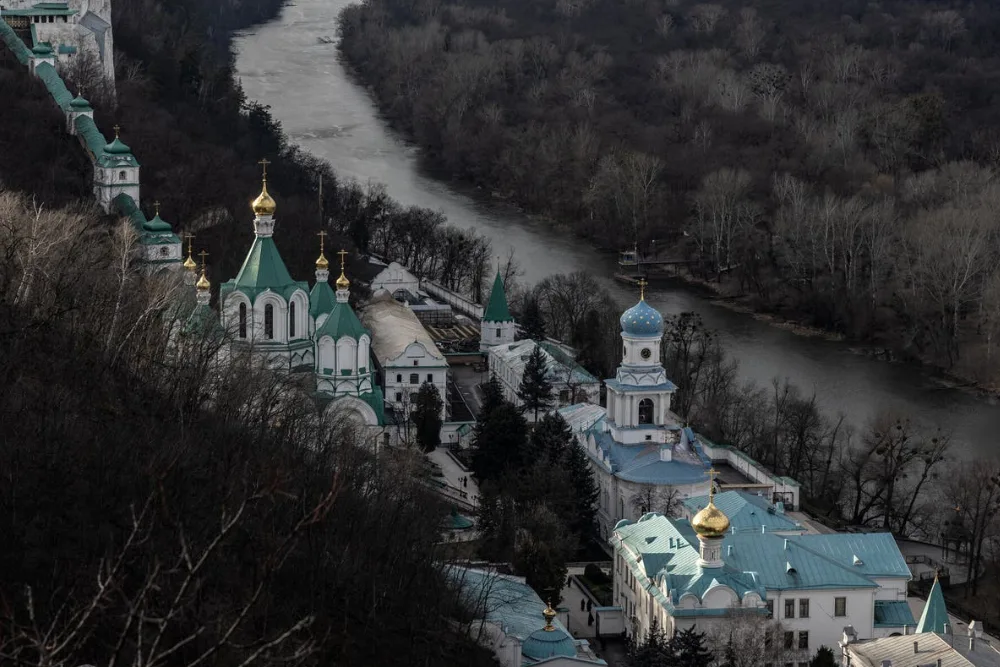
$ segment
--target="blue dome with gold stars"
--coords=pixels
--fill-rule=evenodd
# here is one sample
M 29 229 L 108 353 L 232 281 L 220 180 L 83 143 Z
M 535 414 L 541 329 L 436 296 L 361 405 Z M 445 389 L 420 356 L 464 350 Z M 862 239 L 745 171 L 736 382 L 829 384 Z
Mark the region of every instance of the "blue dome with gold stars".
M 620 318 L 620 324 L 624 333 L 635 336 L 658 336 L 662 335 L 664 328 L 663 316 L 642 298 L 637 304 L 626 311 Z

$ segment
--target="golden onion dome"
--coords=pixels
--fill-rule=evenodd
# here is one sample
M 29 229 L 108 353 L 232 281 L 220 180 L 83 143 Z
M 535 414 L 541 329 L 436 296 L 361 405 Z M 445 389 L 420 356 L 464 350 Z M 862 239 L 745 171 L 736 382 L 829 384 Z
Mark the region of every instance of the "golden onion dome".
M 691 521 L 691 526 L 700 537 L 722 537 L 728 530 L 730 526 L 730 522 L 727 516 L 714 505 L 714 501 L 710 498 L 708 505 L 696 514 Z
M 542 613 L 546 623 L 544 627 L 544 631 L 554 631 L 555 627 L 551 624 L 557 615 L 557 612 L 551 608 L 551 601 L 548 601 Z
M 327 270 L 329 267 L 329 262 L 322 251 L 319 257 L 316 261 L 316 268 L 322 270 Z
M 350 281 L 342 271 L 335 283 L 338 290 L 347 290 L 350 286 Z
M 196 284 L 197 291 L 208 291 L 210 288 L 210 283 L 208 280 L 204 269 L 203 269 L 200 277 Z
M 255 215 L 260 216 L 273 216 L 276 210 L 276 202 L 268 193 L 266 185 L 266 181 L 264 179 L 261 192 L 258 196 L 252 203 L 252 209 Z
M 189 251 L 189 253 L 187 257 L 182 266 L 187 270 L 192 272 L 196 271 L 197 267 L 197 263 L 193 259 Z

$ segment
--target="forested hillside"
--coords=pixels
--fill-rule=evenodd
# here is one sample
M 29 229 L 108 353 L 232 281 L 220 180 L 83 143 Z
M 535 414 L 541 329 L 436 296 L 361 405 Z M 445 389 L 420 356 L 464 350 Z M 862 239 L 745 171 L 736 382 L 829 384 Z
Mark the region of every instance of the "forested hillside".
M 418 142 L 433 163 L 552 218 L 612 249 L 631 247 L 694 259 L 692 273 L 731 294 L 745 294 L 758 307 L 783 311 L 816 325 L 879 342 L 987 381 L 995 375 L 994 335 L 1000 322 L 996 205 L 1000 199 L 993 171 L 1000 153 L 999 69 L 995 46 L 1000 35 L 1000 8 L 990 4 L 774 0 L 762 3 L 680 0 L 545 0 L 529 2 L 471 0 L 367 0 L 342 14 L 342 52 L 375 93 L 384 113 Z

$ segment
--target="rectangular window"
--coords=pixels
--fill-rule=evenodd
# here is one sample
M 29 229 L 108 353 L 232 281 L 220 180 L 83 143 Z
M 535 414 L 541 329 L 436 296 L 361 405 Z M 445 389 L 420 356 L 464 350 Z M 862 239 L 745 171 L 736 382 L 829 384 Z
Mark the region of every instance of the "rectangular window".
M 784 649 L 792 649 L 794 646 L 794 632 L 790 631 L 784 631 Z
M 429 373 L 427 375 L 427 382 L 431 382 L 432 383 L 434 379 L 433 376 L 433 374 Z
M 835 602 L 834 617 L 846 617 L 846 597 L 835 597 Z
M 409 375 L 409 382 L 412 386 L 413 385 L 419 384 L 419 375 L 415 373 Z
M 798 649 L 809 649 L 809 635 L 808 631 L 800 631 L 798 638 Z
M 768 618 L 773 618 L 774 614 L 774 602 L 775 601 L 771 600 L 766 601 L 766 606 Z
M 799 618 L 809 618 L 809 599 L 799 599 Z
M 402 396 L 403 396 L 401 392 L 396 392 L 395 395 L 395 402 L 397 403 L 401 403 L 403 399 L 402 400 Z
M 795 618 L 795 599 L 790 599 L 785 601 L 785 605 L 784 618 L 788 619 Z

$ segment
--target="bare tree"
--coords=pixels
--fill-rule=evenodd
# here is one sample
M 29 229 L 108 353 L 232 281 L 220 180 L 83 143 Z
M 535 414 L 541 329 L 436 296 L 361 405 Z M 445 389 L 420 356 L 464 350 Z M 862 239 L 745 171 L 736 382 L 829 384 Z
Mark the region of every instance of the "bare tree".
M 674 487 L 665 487 L 648 484 L 644 484 L 639 492 L 633 495 L 629 501 L 630 508 L 637 514 L 641 516 L 649 512 L 655 512 L 667 517 L 673 517 L 678 515 L 682 506 L 682 500 L 679 492 Z
M 739 18 L 736 28 L 735 41 L 742 55 L 748 60 L 754 60 L 760 52 L 762 44 L 767 35 L 767 31 L 763 21 L 759 18 L 755 9 L 751 7 L 746 7 L 740 10 Z
M 720 21 L 726 16 L 727 12 L 722 6 L 710 3 L 704 3 L 693 6 L 688 14 L 688 20 L 697 33 L 712 34 L 716 29 Z

